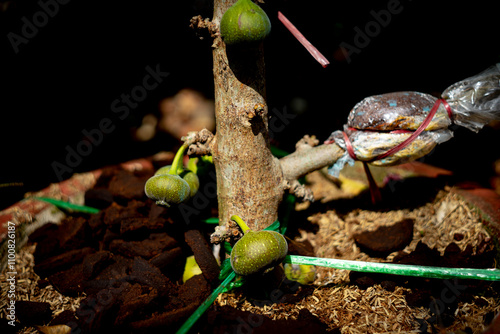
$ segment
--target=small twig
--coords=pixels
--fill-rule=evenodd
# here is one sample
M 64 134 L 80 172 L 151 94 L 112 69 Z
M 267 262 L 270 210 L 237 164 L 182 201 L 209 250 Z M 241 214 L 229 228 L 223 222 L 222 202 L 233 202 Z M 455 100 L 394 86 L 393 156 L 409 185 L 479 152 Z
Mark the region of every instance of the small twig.
M 191 18 L 189 27 L 196 30 L 196 32 L 199 38 L 201 39 L 205 38 L 200 34 L 203 30 L 207 29 L 210 35 L 210 37 L 214 38 L 218 36 L 219 32 L 216 24 L 210 21 L 210 19 L 208 18 L 203 19 L 201 15 L 198 15 Z
M 6 183 L 0 184 L 0 188 L 7 187 L 12 187 L 16 186 L 21 187 L 25 185 L 21 182 L 9 182 L 11 183 Z
M 214 141 L 215 137 L 208 129 L 204 129 L 198 132 L 189 132 L 187 136 L 181 138 L 184 142 L 184 144 L 188 146 L 187 154 L 190 156 L 194 156 L 211 155 L 211 148 Z
M 282 168 L 284 179 L 283 188 L 296 196 L 303 201 L 313 201 L 314 198 L 311 190 L 298 182 L 298 180 L 305 175 L 314 171 L 333 164 L 344 154 L 344 150 L 334 143 L 332 144 L 325 144 L 318 146 L 314 146 L 319 142 L 315 137 L 306 135 L 297 143 L 295 152 L 280 159 L 280 163 Z
M 307 149 L 297 150 L 293 153 L 286 156 L 280 159 L 284 178 L 290 182 L 298 179 L 311 172 L 333 164 L 346 152 L 336 144 L 332 144 L 325 144 Z
M 210 235 L 210 240 L 212 244 L 219 244 L 225 242 L 234 243 L 234 241 L 240 239 L 243 234 L 238 224 L 234 220 L 230 220 L 224 225 L 220 225 L 215 227 L 215 231 Z
M 309 148 L 317 146 L 319 144 L 319 140 L 313 135 L 313 136 L 306 135 L 296 143 L 296 149 L 297 151 L 303 149 L 309 149 Z
M 293 194 L 294 195 L 299 199 L 303 201 L 307 201 L 312 202 L 314 201 L 314 197 L 312 191 L 308 188 L 298 182 L 298 180 L 293 180 L 289 182 L 289 193 Z

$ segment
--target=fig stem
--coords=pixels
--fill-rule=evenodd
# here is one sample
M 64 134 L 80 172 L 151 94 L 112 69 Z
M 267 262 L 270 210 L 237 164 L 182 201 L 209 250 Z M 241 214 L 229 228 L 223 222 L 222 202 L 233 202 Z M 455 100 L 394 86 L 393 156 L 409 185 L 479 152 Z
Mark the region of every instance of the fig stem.
M 176 154 L 172 163 L 169 173 L 171 175 L 178 175 L 178 172 L 179 164 L 183 163 L 182 162 L 182 158 L 185 151 L 187 147 L 187 145 L 183 144 L 179 149 Z
M 236 215 L 232 215 L 230 219 L 236 222 L 243 232 L 244 234 L 251 229 L 247 226 L 247 225 L 240 217 Z

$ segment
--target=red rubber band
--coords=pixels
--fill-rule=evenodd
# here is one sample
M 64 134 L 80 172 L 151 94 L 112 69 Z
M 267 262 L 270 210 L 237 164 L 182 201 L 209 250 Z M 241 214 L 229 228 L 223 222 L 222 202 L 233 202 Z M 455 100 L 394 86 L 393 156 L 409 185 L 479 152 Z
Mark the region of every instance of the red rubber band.
M 443 99 L 438 99 L 433 106 L 429 113 L 425 119 L 417 129 L 413 132 L 411 136 L 404 141 L 398 145 L 371 160 L 371 161 L 380 160 L 392 155 L 401 150 L 407 146 L 412 142 L 425 130 L 432 120 L 438 109 L 440 104 L 443 103 L 450 116 L 451 114 L 451 108 L 447 102 Z
M 401 143 L 378 156 L 370 160 L 370 162 L 383 159 L 398 152 L 407 146 L 412 142 L 425 130 L 432 120 L 436 113 L 438 109 L 440 104 L 443 104 L 451 120 L 452 110 L 449 104 L 443 99 L 438 99 L 435 103 L 427 116 L 418 128 L 413 132 L 411 136 Z M 341 132 L 343 133 L 346 149 L 348 153 L 352 159 L 357 160 L 352 144 L 348 136 L 345 132 Z M 408 132 L 408 130 L 395 130 L 390 133 L 403 133 Z
M 452 111 L 451 107 L 447 102 L 445 99 L 440 99 L 437 101 L 440 101 L 444 106 L 447 112 L 450 119 L 451 120 L 453 112 Z
M 345 143 L 346 149 L 348 153 L 352 159 L 357 160 L 357 158 L 354 152 L 354 150 L 351 142 L 347 134 L 343 131 L 342 134 L 343 134 Z
M 379 160 L 396 153 L 397 152 L 404 148 L 417 138 L 428 126 L 435 115 L 441 103 L 444 105 L 450 119 L 452 115 L 452 110 L 448 103 L 443 99 L 438 99 L 435 103 L 427 116 L 418 128 L 403 142 L 382 154 L 369 161 L 374 161 Z M 367 161 L 363 161 L 363 166 L 368 179 L 371 198 L 373 204 L 381 200 L 381 195 L 368 166 Z M 357 160 L 352 144 L 347 134 L 343 131 L 342 133 L 344 138 L 346 149 L 352 159 Z M 409 130 L 395 130 L 390 133 L 405 133 Z

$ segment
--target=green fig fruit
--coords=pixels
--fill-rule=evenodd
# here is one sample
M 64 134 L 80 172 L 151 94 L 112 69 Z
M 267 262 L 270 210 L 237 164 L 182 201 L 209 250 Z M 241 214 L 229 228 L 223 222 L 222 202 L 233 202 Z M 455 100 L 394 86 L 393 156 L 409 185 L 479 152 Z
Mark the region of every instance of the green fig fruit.
M 184 283 L 191 278 L 199 274 L 203 274 L 200 268 L 195 259 L 194 255 L 190 255 L 192 256 L 187 257 L 185 267 L 183 274 L 183 279 L 182 277 L 183 283 Z
M 156 201 L 158 205 L 170 206 L 170 204 L 178 204 L 186 200 L 190 194 L 190 187 L 186 181 L 178 175 L 164 174 L 159 175 L 155 175 L 149 179 L 147 181 L 145 185 L 145 192 L 148 197 Z
M 308 265 L 285 263 L 284 267 L 285 275 L 288 279 L 292 281 L 296 281 L 301 284 L 307 285 L 313 283 L 316 277 L 316 268 L 312 265 Z
M 171 165 L 167 165 L 160 168 L 156 171 L 154 175 L 158 175 L 169 174 L 171 167 Z M 182 166 L 181 168 L 180 166 L 177 171 L 177 174 L 180 174 L 183 170 Z
M 184 170 L 180 175 L 188 184 L 190 188 L 190 193 L 189 198 L 190 198 L 194 197 L 198 190 L 200 185 L 199 179 L 196 173 L 193 172 L 189 170 Z
M 198 176 L 195 173 L 188 169 L 184 169 L 180 168 L 178 170 L 178 175 L 187 182 L 190 188 L 190 194 L 188 198 L 192 198 L 197 192 L 199 188 L 199 184 L 200 185 Z M 159 175 L 168 174 L 171 168 L 171 165 L 167 165 L 162 167 L 155 172 L 155 175 Z
M 261 41 L 270 33 L 271 25 L 269 18 L 262 8 L 250 0 L 239 0 L 224 13 L 220 23 L 220 31 L 224 42 L 228 45 L 244 43 L 251 43 Z
M 288 246 L 286 240 L 280 233 L 273 231 L 266 231 L 264 230 L 255 232 L 248 230 L 241 239 L 237 241 L 232 250 L 230 259 L 232 267 L 236 274 L 241 275 L 249 275 L 263 272 L 267 269 L 274 267 L 282 261 L 288 252 Z

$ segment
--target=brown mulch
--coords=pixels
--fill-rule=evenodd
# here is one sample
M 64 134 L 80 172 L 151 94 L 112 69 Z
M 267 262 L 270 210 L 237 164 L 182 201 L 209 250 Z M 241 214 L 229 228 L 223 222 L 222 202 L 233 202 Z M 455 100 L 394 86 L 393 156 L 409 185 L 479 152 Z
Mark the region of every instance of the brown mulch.
M 87 199 L 103 209 L 100 214 L 67 216 L 61 224 L 48 224 L 31 235 L 29 243 L 18 252 L 16 291 L 18 301 L 30 301 L 18 304 L 20 333 L 36 333 L 50 326 L 66 326 L 81 329 L 85 332 L 101 332 L 113 328 L 128 332 L 175 331 L 218 283 L 216 263 L 207 242 L 211 226 L 187 225 L 175 210 L 158 207 L 144 197 L 140 190 L 149 174 L 116 169 L 105 171 Z M 444 327 L 448 331 L 482 332 L 500 310 L 499 283 L 411 278 L 387 275 L 368 275 L 327 268 L 316 268 L 316 279 L 310 286 L 284 280 L 257 295 L 245 287 L 220 295 L 213 306 L 199 321 L 195 331 L 221 333 L 237 331 L 259 333 L 279 332 L 296 333 L 320 333 L 329 332 L 352 333 L 403 333 L 432 332 Z M 422 205 L 381 210 L 362 208 L 349 209 L 318 205 L 291 217 L 291 251 L 305 255 L 377 262 L 389 262 L 472 267 L 490 267 L 495 265 L 496 250 L 492 238 L 484 228 L 481 216 L 460 197 L 445 187 Z M 183 283 L 182 272 L 186 257 L 195 254 L 204 272 Z M 368 248 L 377 246 L 370 242 L 370 234 L 378 239 L 395 232 L 399 228 L 400 238 L 386 249 L 370 252 Z M 2 294 L 0 304 L 0 320 L 6 320 L 7 283 L 5 272 L 0 275 Z M 209 217 L 216 206 L 213 202 L 198 219 Z M 22 318 L 23 313 L 36 312 L 38 317 Z M 86 318 L 91 310 L 95 317 Z M 324 185 L 334 190 L 335 184 Z M 313 190 L 319 185 L 310 184 Z

